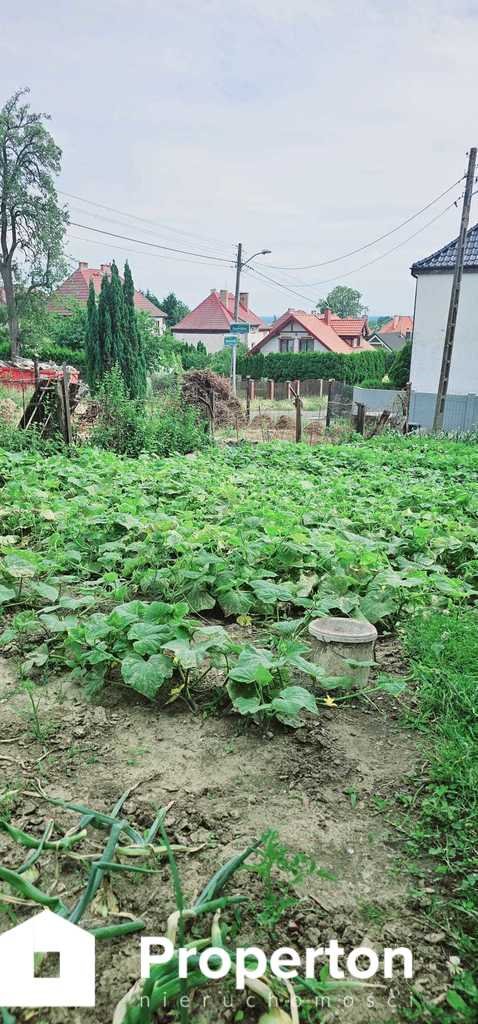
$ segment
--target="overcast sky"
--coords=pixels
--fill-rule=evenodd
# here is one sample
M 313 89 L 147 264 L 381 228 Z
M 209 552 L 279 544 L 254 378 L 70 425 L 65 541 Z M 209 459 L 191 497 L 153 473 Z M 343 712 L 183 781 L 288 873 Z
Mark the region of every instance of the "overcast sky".
M 124 235 L 230 260 L 239 239 L 248 254 L 265 247 L 273 254 L 255 262 L 258 269 L 307 297 L 302 298 L 244 272 L 243 289 L 249 288 L 252 307 L 260 314 L 279 314 L 288 307 L 309 308 L 334 285 L 343 282 L 359 289 L 372 313 L 410 313 L 414 304 L 410 264 L 457 236 L 459 211 L 454 207 L 392 254 L 365 268 L 358 269 L 423 227 L 461 193 L 461 185 L 402 230 L 353 257 L 314 269 L 283 269 L 323 263 L 387 233 L 462 176 L 469 146 L 478 143 L 477 88 L 478 0 L 404 0 L 393 6 L 389 0 L 251 0 L 232 4 L 231 0 L 151 0 L 66 3 L 27 0 L 3 13 L 0 46 L 1 103 L 19 86 L 30 85 L 32 108 L 51 113 L 51 131 L 63 150 L 61 190 L 145 219 L 149 223 L 69 199 L 71 220 Z M 182 257 L 70 227 L 67 252 L 94 265 L 129 258 L 137 286 L 163 296 L 172 289 L 192 307 L 213 288 L 234 287 L 233 264 Z

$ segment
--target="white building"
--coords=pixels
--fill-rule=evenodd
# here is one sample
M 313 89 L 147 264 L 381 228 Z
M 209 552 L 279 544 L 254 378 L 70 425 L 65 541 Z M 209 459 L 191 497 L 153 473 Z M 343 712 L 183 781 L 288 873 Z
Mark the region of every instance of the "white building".
M 230 325 L 234 320 L 234 295 L 226 290 L 219 291 L 212 289 L 209 295 L 194 309 L 171 329 L 176 339 L 196 346 L 200 340 L 203 343 L 208 353 L 214 353 L 224 348 L 224 336 L 231 333 Z M 267 328 L 260 319 L 249 307 L 249 296 L 247 292 L 240 292 L 240 298 L 238 316 L 238 322 L 248 323 L 250 327 L 249 332 L 241 335 L 239 339 L 251 349 L 267 332 Z
M 430 256 L 413 264 L 411 271 L 416 280 L 416 300 L 411 367 L 411 379 L 413 391 L 436 394 L 438 387 L 456 254 L 457 240 L 454 240 Z M 448 388 L 448 395 L 463 395 L 478 394 L 478 223 L 468 231 L 465 246 L 464 267 Z
M 372 349 L 367 340 L 368 330 L 366 317 L 344 319 L 335 316 L 329 308 L 322 314 L 316 312 L 308 313 L 302 310 L 288 309 L 279 319 L 274 322 L 269 330 L 253 347 L 250 354 L 289 353 L 318 352 L 329 352 L 343 354 Z

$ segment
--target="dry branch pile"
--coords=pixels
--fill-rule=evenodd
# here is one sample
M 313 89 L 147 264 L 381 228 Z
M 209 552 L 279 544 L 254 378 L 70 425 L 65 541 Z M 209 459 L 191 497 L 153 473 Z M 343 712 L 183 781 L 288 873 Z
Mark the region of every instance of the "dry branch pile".
M 244 422 L 244 416 L 240 402 L 232 395 L 230 385 L 228 380 L 208 369 L 193 369 L 184 374 L 182 386 L 182 397 L 189 404 L 197 406 L 200 413 L 210 419 L 213 417 L 216 425 Z

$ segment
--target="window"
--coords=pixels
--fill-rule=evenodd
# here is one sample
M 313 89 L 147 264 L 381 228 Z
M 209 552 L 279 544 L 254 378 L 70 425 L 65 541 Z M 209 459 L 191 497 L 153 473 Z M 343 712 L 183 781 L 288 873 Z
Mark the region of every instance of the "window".
M 280 353 L 287 353 L 293 351 L 293 342 L 286 339 L 280 339 L 279 344 L 279 349 Z
M 314 352 L 314 343 L 313 339 L 301 339 L 299 342 L 299 352 Z

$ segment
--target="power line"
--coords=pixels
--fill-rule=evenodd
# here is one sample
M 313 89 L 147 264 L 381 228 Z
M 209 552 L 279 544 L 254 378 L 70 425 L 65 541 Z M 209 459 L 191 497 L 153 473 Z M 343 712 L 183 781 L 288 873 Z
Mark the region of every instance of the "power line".
M 119 252 L 148 257 L 152 256 L 170 262 L 177 262 L 188 263 L 197 266 L 209 266 L 217 268 L 215 263 L 208 263 L 205 259 L 202 263 L 193 258 L 189 259 L 165 254 L 157 252 L 148 253 L 139 250 L 135 250 L 113 243 L 109 243 L 109 248 L 118 250 Z M 70 234 L 70 239 L 87 243 L 89 245 L 99 246 L 103 248 L 106 243 Z
M 433 218 L 411 235 L 385 252 L 364 264 L 340 275 L 309 284 L 307 287 L 317 287 L 343 278 L 351 276 L 363 269 L 378 262 L 397 250 L 428 228 L 432 224 L 441 217 L 456 204 L 458 200 L 455 200 Z M 282 289 L 310 302 L 314 302 L 316 299 L 299 292 L 266 275 L 255 268 L 248 268 L 256 275 L 268 281 Z
M 423 213 L 447 194 L 460 183 L 467 176 L 464 175 L 451 185 L 438 196 L 425 205 L 422 209 L 418 211 L 394 228 L 371 241 L 355 249 L 334 258 L 319 263 L 300 266 L 293 266 L 287 267 L 268 264 L 267 266 L 272 269 L 289 271 L 315 269 L 340 261 L 367 249 L 400 230 Z
M 110 216 L 106 214 L 101 214 L 101 222 L 105 222 L 129 229 L 132 225 L 126 222 L 118 217 Z M 73 204 L 68 208 L 76 214 L 83 216 L 85 213 L 89 216 L 95 216 L 95 224 L 98 224 L 98 216 Z M 147 234 L 157 239 L 158 231 L 146 226 L 145 226 L 140 229 Z M 212 256 L 219 255 L 219 252 L 215 253 L 212 253 L 201 247 L 201 252 L 206 256 Z M 223 254 L 226 259 L 228 254 L 223 250 L 221 250 L 221 255 Z M 231 254 L 231 259 L 235 258 Z
M 194 256 L 200 259 L 229 264 L 234 262 L 233 256 L 229 259 L 212 255 L 184 250 L 164 245 L 111 232 L 104 229 L 95 228 L 75 221 L 70 221 L 70 225 L 83 229 L 111 237 L 167 251 L 190 256 Z
M 110 212 L 116 213 L 142 223 L 151 225 L 154 227 L 159 227 L 164 230 L 187 237 L 195 238 L 215 245 L 226 246 L 227 243 L 193 232 L 185 231 L 171 226 L 163 222 L 158 222 L 148 218 L 144 218 L 116 208 L 81 197 L 69 193 L 58 189 L 59 194 L 67 197 Z

